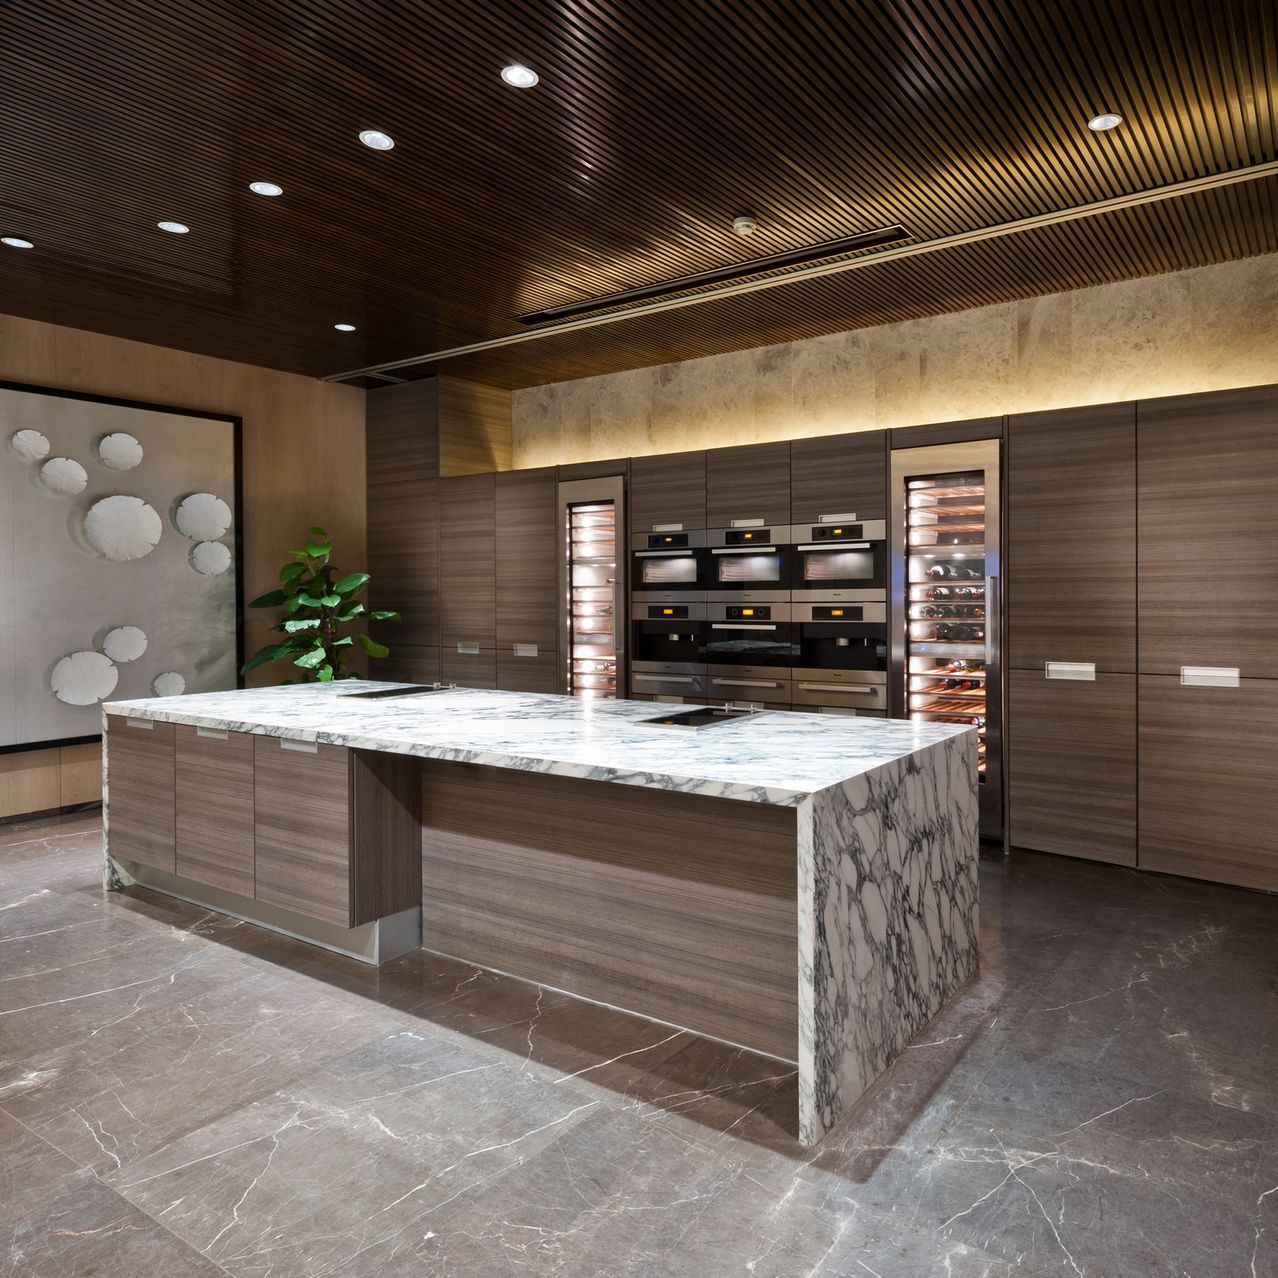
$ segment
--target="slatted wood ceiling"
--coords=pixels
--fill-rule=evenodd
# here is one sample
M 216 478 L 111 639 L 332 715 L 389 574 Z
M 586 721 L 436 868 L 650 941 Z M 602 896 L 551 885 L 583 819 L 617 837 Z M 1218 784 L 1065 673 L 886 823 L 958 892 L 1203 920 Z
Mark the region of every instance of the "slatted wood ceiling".
M 0 310 L 318 376 L 518 331 L 513 314 L 898 222 L 923 240 L 1277 158 L 1278 17 L 1272 4 L 1253 2 L 868 0 L 862 3 L 630 2 L 312 0 L 307 5 L 10 0 L 0 42 L 0 233 L 34 239 L 34 251 L 0 250 Z M 511 386 L 651 364 L 1277 250 L 1275 183 L 1269 180 L 531 344 L 453 363 L 456 374 Z M 543 83 L 526 92 L 502 85 L 497 70 L 514 59 L 535 67 Z M 378 155 L 355 140 L 367 126 L 388 130 L 398 146 Z M 1121 129 L 1093 135 L 1084 122 L 1100 109 L 1125 115 Z M 737 211 L 756 213 L 761 229 L 745 241 L 728 228 Z M 285 186 L 278 201 L 248 193 L 255 178 Z M 154 229 L 161 217 L 189 223 L 191 235 L 171 237 Z M 358 324 L 355 335 L 334 333 L 337 320 Z

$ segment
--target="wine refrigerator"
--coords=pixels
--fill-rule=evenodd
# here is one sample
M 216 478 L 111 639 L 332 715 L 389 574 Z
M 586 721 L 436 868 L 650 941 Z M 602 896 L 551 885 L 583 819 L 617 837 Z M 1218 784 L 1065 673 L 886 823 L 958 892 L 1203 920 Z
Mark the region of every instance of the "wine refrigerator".
M 1000 611 L 1001 542 L 1000 531 L 1000 440 L 993 439 L 897 450 L 892 452 L 892 598 L 891 707 L 895 717 L 975 726 L 978 731 L 978 768 L 982 838 L 1004 840 L 1003 694 Z
M 589 698 L 614 698 L 625 695 L 624 683 L 626 527 L 623 478 L 614 476 L 597 479 L 565 481 L 558 485 L 560 521 L 559 593 L 560 597 L 559 646 L 562 691 L 568 695 Z

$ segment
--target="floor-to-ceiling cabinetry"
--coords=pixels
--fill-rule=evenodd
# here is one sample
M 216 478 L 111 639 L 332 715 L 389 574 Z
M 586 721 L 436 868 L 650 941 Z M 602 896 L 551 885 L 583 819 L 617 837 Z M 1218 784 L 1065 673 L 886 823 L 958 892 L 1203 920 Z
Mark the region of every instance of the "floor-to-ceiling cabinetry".
M 443 478 L 439 482 L 439 527 L 441 612 L 441 672 L 443 680 L 473 687 L 495 687 L 497 674 L 496 577 L 496 475 L 488 473 Z
M 495 477 L 495 582 L 496 686 L 503 690 L 551 693 L 559 691 L 558 653 L 557 476 L 555 467 L 497 473 Z

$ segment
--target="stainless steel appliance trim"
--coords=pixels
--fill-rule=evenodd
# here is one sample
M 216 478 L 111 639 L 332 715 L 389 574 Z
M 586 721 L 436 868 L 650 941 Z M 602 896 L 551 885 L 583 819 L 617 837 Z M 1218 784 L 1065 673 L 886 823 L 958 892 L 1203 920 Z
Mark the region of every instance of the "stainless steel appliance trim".
M 1184 686 L 1223 687 L 1240 687 L 1240 668 L 1192 666 L 1181 666 L 1180 671 L 1180 683 Z
M 672 662 L 650 661 L 633 661 L 631 670 L 651 674 L 687 674 L 703 678 L 707 669 L 704 662 Z
M 858 522 L 857 517 L 855 513 L 848 513 L 844 514 L 822 514 L 818 516 L 817 522 L 821 524 L 843 522 L 853 523 Z
M 196 731 L 198 737 L 220 740 L 225 740 L 229 739 L 229 734 L 228 730 L 203 727 L 197 727 Z
M 756 546 L 713 547 L 711 553 L 717 555 L 740 554 L 763 554 L 776 553 L 777 549 L 776 545 L 760 545 Z
M 280 749 L 298 752 L 316 754 L 318 749 L 318 744 L 314 742 L 308 742 L 303 740 L 284 738 L 280 738 Z
M 804 681 L 799 681 L 798 686 L 802 691 L 823 692 L 833 692 L 856 695 L 879 696 L 882 685 L 874 684 L 841 684 L 811 683 Z
M 1054 680 L 1094 681 L 1096 677 L 1096 667 L 1094 663 L 1047 661 L 1045 665 L 1045 679 Z
M 741 592 L 723 592 L 717 598 L 712 596 L 711 600 L 707 607 L 708 619 L 712 621 L 729 621 L 725 610 L 730 606 L 754 606 L 762 604 L 768 606 L 771 611 L 767 618 L 756 618 L 757 621 L 788 622 L 792 619 L 789 593 L 776 594 Z M 748 623 L 750 618 L 740 619 Z
M 712 676 L 710 680 L 711 684 L 727 687 L 762 687 L 781 688 L 786 681 L 780 680 L 766 680 L 731 678 Z
M 1000 645 L 999 620 L 1000 615 L 999 588 L 999 576 L 990 574 L 986 579 L 985 600 L 985 609 L 986 619 L 985 632 L 986 662 L 987 668 L 997 663 Z
M 739 623 L 727 622 L 714 622 L 709 625 L 712 630 L 723 630 L 728 629 L 733 630 L 742 629 L 765 630 L 776 630 L 780 628 L 777 623 L 761 623 L 744 621 Z
M 881 604 L 886 607 L 887 597 L 886 590 L 880 587 L 873 588 L 806 590 L 797 589 L 791 592 L 792 601 L 795 606 L 808 604 L 847 603 Z
M 855 684 L 870 684 L 885 688 L 887 684 L 887 675 L 886 671 L 868 670 L 830 670 L 815 668 L 795 668 L 792 672 L 794 680 L 806 680 L 816 682 L 833 683 L 846 681 Z
M 718 606 L 726 604 L 769 604 L 775 608 L 782 607 L 787 609 L 785 616 L 780 619 L 789 619 L 788 609 L 791 601 L 791 592 L 784 590 L 764 590 L 748 589 L 735 591 L 719 590 L 707 592 L 706 596 L 708 604 Z
M 640 550 L 634 551 L 635 557 L 695 557 L 696 551 L 692 548 L 679 548 L 666 550 Z
M 799 552 L 830 552 L 851 549 L 870 549 L 872 542 L 865 540 L 859 541 L 833 541 L 821 543 L 801 544 L 796 547 Z
M 678 683 L 693 683 L 698 682 L 698 676 L 689 675 L 661 674 L 651 674 L 643 672 L 632 672 L 632 676 L 636 681 Z
M 865 602 L 840 599 L 812 602 L 800 601 L 796 600 L 792 607 L 792 620 L 806 624 L 827 625 L 887 624 L 887 606 L 880 593 L 880 602 Z M 837 606 L 842 605 L 859 607 L 862 611 L 861 618 L 817 618 L 812 615 L 814 608 L 818 606 L 827 606 L 832 605 Z

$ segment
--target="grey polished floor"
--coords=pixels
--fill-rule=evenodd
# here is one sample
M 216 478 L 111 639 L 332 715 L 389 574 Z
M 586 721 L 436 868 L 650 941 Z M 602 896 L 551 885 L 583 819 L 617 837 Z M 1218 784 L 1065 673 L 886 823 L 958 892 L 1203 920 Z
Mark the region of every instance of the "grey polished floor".
M 715 1276 L 1224 1275 L 1278 1275 L 1278 899 L 1026 854 L 983 865 L 983 972 L 816 1152 L 802 1150 L 787 1133 L 795 1080 L 786 1067 L 461 965 L 414 955 L 377 972 L 155 895 L 104 896 L 95 816 L 0 828 L 0 1275 L 220 1275 L 604 1275 Z

